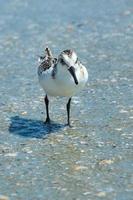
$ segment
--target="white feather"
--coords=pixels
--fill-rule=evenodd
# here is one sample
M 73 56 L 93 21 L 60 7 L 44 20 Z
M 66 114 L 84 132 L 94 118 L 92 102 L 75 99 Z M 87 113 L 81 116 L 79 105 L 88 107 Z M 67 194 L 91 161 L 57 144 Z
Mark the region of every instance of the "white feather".
M 38 72 L 39 81 L 46 94 L 52 96 L 65 96 L 70 97 L 74 95 L 83 89 L 88 79 L 88 73 L 85 67 L 79 62 L 75 63 L 77 59 L 77 56 L 75 52 L 73 52 L 72 57 L 73 58 L 69 58 L 67 55 L 63 54 L 63 57 L 68 66 L 72 66 L 75 68 L 75 72 L 78 82 L 78 84 L 76 85 L 72 76 L 68 70 L 68 68 L 66 65 L 62 65 L 59 61 L 57 64 L 56 72 L 55 76 L 52 76 L 54 68 L 52 67 L 46 70 L 41 73 Z

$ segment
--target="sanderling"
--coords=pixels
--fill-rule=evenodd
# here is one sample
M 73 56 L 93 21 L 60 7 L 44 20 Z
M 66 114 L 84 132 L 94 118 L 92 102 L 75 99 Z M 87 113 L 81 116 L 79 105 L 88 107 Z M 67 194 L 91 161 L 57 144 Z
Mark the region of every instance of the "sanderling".
M 74 95 L 84 88 L 85 84 L 87 83 L 88 77 L 88 73 L 85 67 L 81 63 L 78 59 L 77 54 L 72 50 L 65 50 L 57 57 L 59 58 L 54 58 L 49 48 L 45 48 L 45 56 L 40 56 L 41 63 L 38 68 L 38 75 L 40 84 L 44 90 L 46 95 L 44 99 L 46 108 L 46 123 L 50 123 L 49 110 L 49 101 L 48 96 L 64 96 L 69 98 L 69 99 L 66 106 L 67 112 L 67 123 L 70 127 L 70 105 L 73 94 Z

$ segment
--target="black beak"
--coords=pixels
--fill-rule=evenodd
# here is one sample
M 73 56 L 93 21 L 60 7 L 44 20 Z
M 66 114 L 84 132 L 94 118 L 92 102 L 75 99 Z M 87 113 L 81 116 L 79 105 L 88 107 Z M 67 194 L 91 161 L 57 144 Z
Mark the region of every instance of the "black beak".
M 72 66 L 68 69 L 70 73 L 74 79 L 76 85 L 78 85 L 78 81 L 75 73 L 75 68 Z

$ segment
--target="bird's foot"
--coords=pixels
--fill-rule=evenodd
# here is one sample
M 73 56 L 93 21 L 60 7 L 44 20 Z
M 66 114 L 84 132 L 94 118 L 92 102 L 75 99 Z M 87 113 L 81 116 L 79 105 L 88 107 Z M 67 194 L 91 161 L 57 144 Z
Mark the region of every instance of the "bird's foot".
M 50 118 L 46 118 L 45 123 L 46 124 L 50 124 L 51 122 Z
M 67 123 L 66 126 L 68 126 L 70 128 L 74 127 L 69 123 Z

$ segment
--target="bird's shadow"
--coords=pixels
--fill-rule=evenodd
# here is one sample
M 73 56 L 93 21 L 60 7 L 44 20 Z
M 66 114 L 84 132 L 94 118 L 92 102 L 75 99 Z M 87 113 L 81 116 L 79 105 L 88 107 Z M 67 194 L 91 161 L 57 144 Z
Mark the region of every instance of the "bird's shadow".
M 42 121 L 33 119 L 29 119 L 18 116 L 13 116 L 15 117 L 11 117 L 11 122 L 9 128 L 9 132 L 13 134 L 18 135 L 25 137 L 36 138 L 45 138 L 46 136 L 47 135 L 51 133 L 57 132 L 65 127 L 65 125 L 60 124 L 56 123 L 46 124 Z

